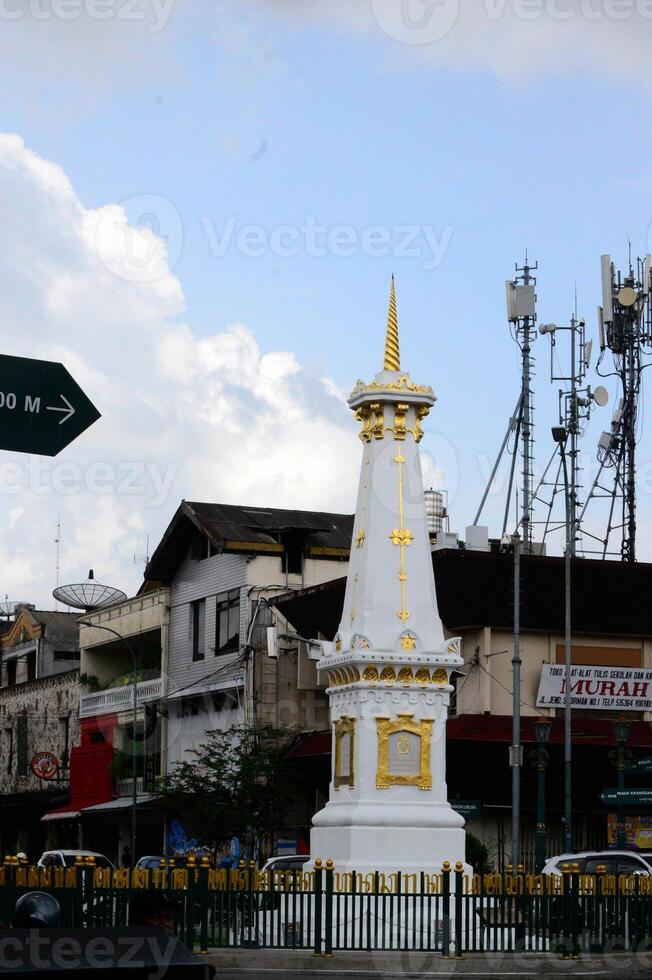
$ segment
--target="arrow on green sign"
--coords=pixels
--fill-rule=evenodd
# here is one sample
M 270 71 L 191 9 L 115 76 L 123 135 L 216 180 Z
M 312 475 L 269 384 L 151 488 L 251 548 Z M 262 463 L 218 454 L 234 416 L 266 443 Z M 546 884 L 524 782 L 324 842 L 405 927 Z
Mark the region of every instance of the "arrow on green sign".
M 607 789 L 600 792 L 600 799 L 603 803 L 630 806 L 652 806 L 652 789 Z
M 17 452 L 54 456 L 73 441 L 100 417 L 100 413 L 61 363 L 4 355 L 0 355 L 0 449 Z

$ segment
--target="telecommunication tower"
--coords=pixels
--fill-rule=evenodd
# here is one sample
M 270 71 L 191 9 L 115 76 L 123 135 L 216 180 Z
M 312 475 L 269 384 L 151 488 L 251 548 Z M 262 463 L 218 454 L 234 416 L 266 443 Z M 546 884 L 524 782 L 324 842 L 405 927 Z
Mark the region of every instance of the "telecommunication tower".
M 519 528 L 522 541 L 521 550 L 525 553 L 532 552 L 532 510 L 534 491 L 533 463 L 534 459 L 534 409 L 532 383 L 534 362 L 532 354 L 532 346 L 536 337 L 536 279 L 533 274 L 538 264 L 529 264 L 527 253 L 523 267 L 516 266 L 514 279 L 506 282 L 507 317 L 512 336 L 520 351 L 521 367 L 521 387 L 519 397 L 473 523 L 477 525 L 504 452 L 510 447 L 512 458 L 502 529 L 502 537 L 506 533 L 517 459 L 520 452 L 522 481 L 520 500 Z
M 562 492 L 568 501 L 569 540 L 571 557 L 575 557 L 581 533 L 579 514 L 581 485 L 579 443 L 585 424 L 589 419 L 593 405 L 604 406 L 608 400 L 608 391 L 601 385 L 592 390 L 585 382 L 592 354 L 592 341 L 586 339 L 586 324 L 584 318 L 578 318 L 577 309 L 568 326 L 559 326 L 553 323 L 539 325 L 539 332 L 550 337 L 550 383 L 563 382 L 565 387 L 559 389 L 559 425 L 564 435 L 565 454 L 568 461 L 566 477 L 562 479 L 563 459 L 559 461 L 542 537 L 544 541 L 550 531 L 566 524 L 566 514 L 562 525 L 551 526 L 552 511 L 557 494 Z M 559 363 L 556 356 L 557 336 L 561 333 L 568 333 L 570 342 L 569 363 L 566 369 L 554 366 Z M 546 484 L 546 474 L 558 455 L 556 447 L 534 495 L 538 497 L 541 487 Z
M 652 310 L 651 287 L 652 255 L 637 259 L 633 267 L 630 253 L 628 273 L 624 276 L 615 267 L 608 254 L 601 257 L 602 306 L 597 309 L 600 337 L 600 354 L 596 370 L 603 377 L 616 376 L 620 384 L 620 396 L 609 432 L 603 432 L 598 443 L 599 470 L 580 517 L 581 521 L 591 501 L 597 498 L 608 498 L 608 516 L 604 537 L 590 535 L 601 544 L 601 557 L 619 555 L 623 561 L 632 562 L 636 560 L 636 450 L 638 411 L 643 370 L 652 362 L 644 359 L 652 353 Z M 613 370 L 600 369 L 607 348 L 611 351 Z M 611 537 L 620 531 L 620 550 L 615 552 L 610 546 Z

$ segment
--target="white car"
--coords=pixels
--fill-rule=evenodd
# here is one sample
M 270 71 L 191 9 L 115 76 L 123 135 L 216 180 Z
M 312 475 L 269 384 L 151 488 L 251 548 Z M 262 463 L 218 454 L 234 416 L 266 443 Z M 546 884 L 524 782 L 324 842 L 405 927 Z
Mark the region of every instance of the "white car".
M 628 850 L 607 849 L 602 851 L 583 851 L 559 855 L 548 859 L 542 870 L 542 874 L 549 874 L 562 875 L 562 864 L 578 864 L 580 872 L 584 874 L 596 874 L 599 866 L 604 866 L 607 874 L 628 875 L 633 874 L 652 875 L 652 854 L 648 852 L 640 852 Z
M 82 850 L 63 849 L 57 850 L 45 851 L 41 856 L 38 862 L 38 867 L 75 867 L 77 855 L 81 857 L 86 864 L 86 858 L 93 857 L 94 861 L 96 867 L 107 868 L 114 868 L 113 863 L 105 856 L 99 853 L 90 851 Z

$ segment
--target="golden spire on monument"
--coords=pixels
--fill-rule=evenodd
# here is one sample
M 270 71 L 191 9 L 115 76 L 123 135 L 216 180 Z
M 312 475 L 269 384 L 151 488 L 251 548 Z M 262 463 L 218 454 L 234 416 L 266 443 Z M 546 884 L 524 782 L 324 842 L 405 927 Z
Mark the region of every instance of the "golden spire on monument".
M 384 370 L 400 372 L 400 361 L 399 340 L 397 316 L 395 290 L 395 283 L 394 276 L 392 273 L 386 336 L 384 363 Z

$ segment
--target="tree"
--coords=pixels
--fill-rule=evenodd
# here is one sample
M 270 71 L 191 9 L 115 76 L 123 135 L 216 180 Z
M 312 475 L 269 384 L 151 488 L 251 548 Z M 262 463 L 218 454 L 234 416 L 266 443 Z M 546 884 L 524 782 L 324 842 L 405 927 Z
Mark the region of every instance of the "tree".
M 254 853 L 256 843 L 264 833 L 270 833 L 282 826 L 284 811 L 297 794 L 296 772 L 286 757 L 287 750 L 295 736 L 290 729 L 261 725 L 256 727 L 241 726 L 207 732 L 203 744 L 190 752 L 191 760 L 174 764 L 170 773 L 160 781 L 158 788 L 167 805 L 178 813 L 185 829 L 202 845 L 216 852 L 233 836 L 238 836 L 248 854 Z

